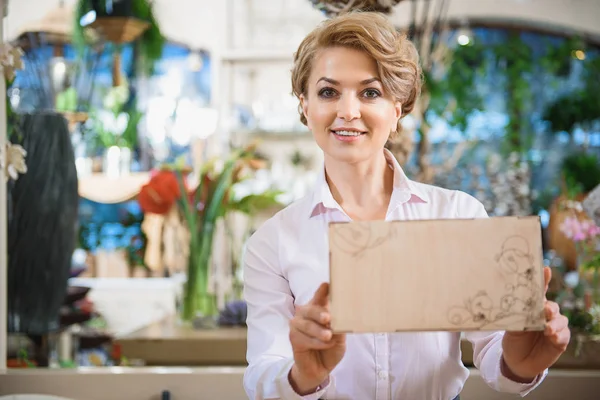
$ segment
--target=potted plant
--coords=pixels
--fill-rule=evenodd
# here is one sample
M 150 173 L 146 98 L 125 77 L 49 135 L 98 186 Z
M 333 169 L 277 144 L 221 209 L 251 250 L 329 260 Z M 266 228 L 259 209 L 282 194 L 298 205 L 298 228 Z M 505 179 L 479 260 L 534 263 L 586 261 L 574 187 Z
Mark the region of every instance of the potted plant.
M 569 270 L 575 270 L 577 266 L 577 250 L 574 242 L 567 237 L 560 227 L 568 217 L 584 218 L 584 213 L 580 203 L 593 188 L 600 184 L 600 160 L 594 155 L 585 151 L 577 151 L 564 158 L 561 167 L 561 193 L 552 203 L 550 207 L 550 216 L 548 228 L 548 238 L 550 247 L 564 260 Z
M 103 100 L 103 108 L 91 112 L 85 130 L 89 130 L 97 148 L 102 149 L 103 165 L 104 173 L 114 176 L 127 175 L 130 171 L 133 150 L 137 144 L 137 127 L 143 115 L 136 107 L 135 101 L 130 101 L 130 93 L 127 81 L 123 80 L 120 86 L 109 88 Z
M 73 42 L 77 49 L 89 44 L 88 37 L 99 37 L 116 45 L 114 52 L 114 71 L 120 71 L 120 45 L 134 42 L 138 47 L 138 56 L 141 63 L 141 71 L 150 74 L 153 70 L 155 62 L 161 58 L 165 39 L 162 34 L 157 20 L 154 14 L 152 1 L 146 0 L 78 0 L 74 15 Z M 96 18 L 88 25 L 82 26 L 82 22 L 87 14 L 93 11 Z M 115 86 L 119 85 L 119 75 L 114 72 L 113 77 Z M 93 35 L 85 34 L 90 28 L 97 34 Z

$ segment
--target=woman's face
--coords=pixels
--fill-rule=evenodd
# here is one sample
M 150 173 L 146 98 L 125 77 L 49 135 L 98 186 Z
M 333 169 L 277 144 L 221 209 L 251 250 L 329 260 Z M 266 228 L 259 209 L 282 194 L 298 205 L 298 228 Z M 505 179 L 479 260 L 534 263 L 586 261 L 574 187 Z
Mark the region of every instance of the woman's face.
M 322 49 L 313 62 L 311 74 L 309 78 L 306 93 L 300 97 L 301 105 L 309 128 L 312 132 L 317 143 L 324 152 L 326 158 L 348 163 L 355 163 L 367 160 L 380 154 L 391 132 L 396 130 L 397 123 L 401 115 L 401 104 L 393 99 L 389 93 L 385 93 L 378 74 L 376 61 L 363 51 L 340 47 Z

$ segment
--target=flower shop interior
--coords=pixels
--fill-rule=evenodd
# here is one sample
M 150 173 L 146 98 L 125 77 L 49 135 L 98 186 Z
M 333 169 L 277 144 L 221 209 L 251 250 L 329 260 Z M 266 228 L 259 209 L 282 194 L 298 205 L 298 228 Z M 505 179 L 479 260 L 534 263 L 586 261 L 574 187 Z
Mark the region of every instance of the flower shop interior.
M 0 301 L 0 399 L 127 400 L 174 399 L 246 399 L 242 383 L 246 362 L 246 305 L 243 298 L 243 258 L 246 241 L 263 222 L 310 190 L 322 164 L 322 153 L 298 115 L 298 101 L 291 95 L 290 72 L 294 52 L 303 37 L 322 21 L 343 10 L 374 6 L 412 39 L 420 52 L 425 84 L 415 110 L 402 120 L 403 134 L 387 145 L 410 179 L 467 192 L 482 202 L 490 216 L 539 216 L 542 228 L 543 261 L 553 272 L 547 294 L 568 318 L 573 339 L 542 385 L 527 396 L 532 399 L 599 399 L 600 383 L 600 141 L 600 0 L 387 0 L 383 1 L 247 0 L 2 0 L 2 105 L 0 109 L 0 164 L 6 177 L 0 195 Z M 513 398 L 488 387 L 473 366 L 473 350 L 465 340 L 461 347 L 463 362 L 472 372 L 460 397 L 466 400 Z

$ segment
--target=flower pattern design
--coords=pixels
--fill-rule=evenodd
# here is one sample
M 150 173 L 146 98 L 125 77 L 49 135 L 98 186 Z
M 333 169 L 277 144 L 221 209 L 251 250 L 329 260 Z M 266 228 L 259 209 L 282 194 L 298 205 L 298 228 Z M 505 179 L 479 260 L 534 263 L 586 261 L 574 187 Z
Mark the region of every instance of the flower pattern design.
M 450 309 L 448 315 L 449 322 L 454 325 L 464 325 L 473 323 L 480 329 L 491 329 L 503 327 L 517 323 L 524 323 L 524 327 L 531 327 L 543 324 L 543 314 L 538 311 L 541 307 L 537 298 L 541 288 L 541 281 L 536 281 L 534 258 L 530 250 L 528 241 L 524 237 L 516 235 L 508 238 L 503 242 L 501 250 L 496 256 L 495 260 L 503 274 L 508 275 L 509 281 L 505 287 L 505 293 L 496 301 L 485 291 L 479 291 L 474 295 L 467 298 L 462 306 L 455 306 Z
M 346 223 L 342 223 L 337 229 L 337 233 L 333 238 L 335 244 L 338 248 L 355 257 L 361 257 L 366 250 L 372 249 L 382 244 L 387 240 L 394 235 L 395 230 L 393 229 L 392 224 L 385 223 L 381 229 L 377 229 L 374 233 L 369 222 L 355 222 L 350 224 Z

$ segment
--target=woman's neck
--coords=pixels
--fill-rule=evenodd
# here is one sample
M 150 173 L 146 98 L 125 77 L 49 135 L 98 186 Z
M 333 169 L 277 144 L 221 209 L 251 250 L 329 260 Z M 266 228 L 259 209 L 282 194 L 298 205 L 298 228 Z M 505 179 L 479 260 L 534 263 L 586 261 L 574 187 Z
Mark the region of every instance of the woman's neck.
M 349 164 L 326 158 L 325 163 L 326 178 L 333 197 L 350 217 L 357 220 L 384 219 L 386 214 L 393 189 L 393 177 L 394 171 L 389 167 L 383 151 L 379 155 L 359 163 Z

